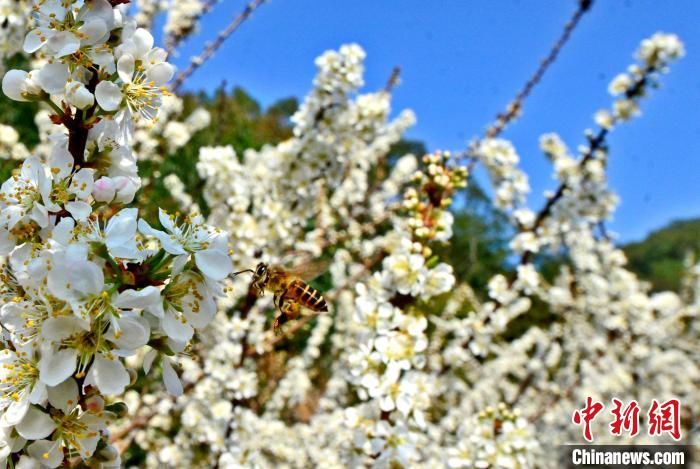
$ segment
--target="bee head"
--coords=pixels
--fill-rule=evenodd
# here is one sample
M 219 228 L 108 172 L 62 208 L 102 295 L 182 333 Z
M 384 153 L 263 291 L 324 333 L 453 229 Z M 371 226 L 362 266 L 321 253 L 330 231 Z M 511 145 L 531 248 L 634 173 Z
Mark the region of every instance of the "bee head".
M 264 291 L 265 285 L 268 280 L 268 265 L 261 262 L 257 266 L 254 272 L 254 277 L 253 286 L 257 289 L 260 296 L 264 296 Z
M 261 278 L 262 278 L 266 277 L 268 268 L 267 264 L 260 262 L 257 266 L 255 270 L 255 276 Z

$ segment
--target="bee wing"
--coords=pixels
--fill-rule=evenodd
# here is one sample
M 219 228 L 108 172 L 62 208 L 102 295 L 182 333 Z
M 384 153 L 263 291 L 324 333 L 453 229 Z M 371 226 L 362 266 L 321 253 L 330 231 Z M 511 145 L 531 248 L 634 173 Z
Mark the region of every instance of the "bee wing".
M 297 263 L 287 271 L 307 282 L 314 279 L 326 271 L 329 267 L 330 261 L 326 260 L 307 260 L 302 262 Z
M 288 270 L 292 270 L 296 264 L 297 265 L 313 262 L 312 254 L 307 251 L 299 250 L 292 250 L 286 252 L 275 264 L 283 267 Z

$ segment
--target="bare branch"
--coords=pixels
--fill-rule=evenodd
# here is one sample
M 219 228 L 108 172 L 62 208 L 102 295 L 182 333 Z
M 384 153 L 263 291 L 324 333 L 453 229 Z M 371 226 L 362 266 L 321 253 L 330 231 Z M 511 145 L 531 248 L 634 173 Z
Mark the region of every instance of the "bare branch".
M 399 84 L 400 78 L 401 69 L 399 66 L 395 66 L 392 71 L 385 85 L 384 90 L 387 94 L 388 93 L 392 92 L 395 86 Z
M 497 114 L 496 119 L 487 128 L 483 138 L 494 138 L 501 134 L 508 124 L 510 123 L 520 115 L 523 108 L 524 102 L 530 95 L 535 87 L 540 83 L 544 75 L 550 67 L 556 60 L 559 54 L 570 38 L 573 32 L 586 12 L 588 12 L 593 4 L 593 0 L 578 0 L 578 7 L 570 19 L 567 21 L 561 34 L 555 42 L 546 56 L 540 63 L 538 67 L 512 101 L 509 103 L 504 111 Z M 466 152 L 466 156 L 469 162 L 468 169 L 471 171 L 477 160 L 475 155 L 479 140 L 475 140 L 470 145 Z
M 200 55 L 193 57 L 190 61 L 188 68 L 178 74 L 171 87 L 175 93 L 189 76 L 190 76 L 213 55 L 230 36 L 238 29 L 240 25 L 248 19 L 257 8 L 263 4 L 266 0 L 252 0 L 245 8 L 227 27 L 218 34 L 215 40 L 206 46 Z

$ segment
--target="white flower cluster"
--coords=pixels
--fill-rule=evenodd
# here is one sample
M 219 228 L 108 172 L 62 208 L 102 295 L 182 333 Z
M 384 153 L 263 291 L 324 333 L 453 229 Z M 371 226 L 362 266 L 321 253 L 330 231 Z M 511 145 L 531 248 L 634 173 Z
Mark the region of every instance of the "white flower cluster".
M 136 6 L 136 11 L 134 15 L 134 19 L 139 26 L 153 31 L 153 22 L 155 18 L 161 11 L 165 11 L 167 8 L 167 0 L 136 0 L 132 3 Z
M 207 2 L 200 0 L 171 0 L 165 11 L 168 12 L 167 19 L 163 29 L 168 36 L 169 47 L 176 44 L 180 39 L 195 31 L 197 26 L 197 21 L 202 14 L 209 8 L 208 4 L 215 3 L 217 0 L 208 0 Z
M 517 168 L 519 157 L 511 143 L 505 140 L 489 138 L 479 142 L 475 153 L 480 162 L 482 162 L 488 171 L 496 192 L 494 204 L 501 209 L 511 209 L 523 202 L 530 189 L 527 175 Z
M 295 137 L 275 146 L 265 146 L 259 151 L 247 150 L 239 160 L 231 147 L 200 148 L 199 174 L 205 180 L 204 197 L 211 210 L 209 222 L 227 229 L 235 246 L 234 262 L 238 265 L 254 265 L 260 252 L 273 261 L 290 249 L 306 250 L 318 255 L 318 245 L 321 237 L 331 242 L 345 232 L 361 232 L 372 229 L 370 213 L 386 213 L 387 202 L 396 195 L 397 185 L 410 178 L 411 159 L 395 170 L 392 189 L 372 198 L 368 205 L 365 200 L 370 184 L 369 169 L 379 164 L 394 143 L 399 142 L 402 132 L 415 121 L 411 112 L 402 112 L 394 121 L 387 121 L 390 111 L 390 100 L 387 92 L 363 94 L 352 99 L 362 81 L 362 59 L 364 52 L 356 45 L 343 47 L 339 52 L 326 52 L 318 62 L 319 72 L 315 81 L 316 87 L 293 117 Z M 307 231 L 308 220 L 316 215 L 316 229 Z
M 362 82 L 362 53 L 355 45 L 322 55 L 314 88 L 295 117 L 294 137 L 278 146 L 246 151 L 239 159 L 230 147 L 202 148 L 198 169 L 205 182 L 205 197 L 211 211 L 209 221 L 228 228 L 237 247 L 235 262 L 245 267 L 261 260 L 278 260 L 289 249 L 331 255 L 330 279 L 333 286 L 324 293 L 332 309 L 327 316 L 301 318 L 278 338 L 269 333 L 271 303 L 249 294 L 244 281 L 231 286 L 228 301 L 216 317 L 218 328 L 204 332 L 196 350 L 202 361 L 180 358 L 186 393 L 174 400 L 156 392 L 135 400 L 133 419 L 147 423 L 126 439 L 147 452 L 146 466 L 224 467 L 356 467 L 557 467 L 545 447 L 563 442 L 580 441 L 579 429 L 571 424 L 571 413 L 590 397 L 647 400 L 676 396 L 695 415 L 700 374 L 697 346 L 698 289 L 690 274 L 683 298 L 669 292 L 654 294 L 625 268 L 624 256 L 599 228 L 613 212 L 617 198 L 607 186 L 605 128 L 573 157 L 556 134 L 543 135 L 540 145 L 552 161 L 559 188 L 538 213 L 524 206 L 528 182 L 517 166 L 516 150 L 503 139 L 481 142 L 480 160 L 490 169 L 496 188 L 495 205 L 510 211 L 517 232 L 510 246 L 522 262 L 512 271 L 495 276 L 482 296 L 466 284 L 456 285 L 452 268 L 433 254 L 451 237 L 452 218 L 448 211 L 453 194 L 465 184 L 466 170 L 453 166 L 450 153 L 440 152 L 423 157 L 422 166 L 410 155 L 398 160 L 390 172 L 382 172 L 389 149 L 409 123 L 408 116 L 388 123 L 388 92 L 350 97 Z M 541 252 L 566 256 L 552 284 L 541 275 L 533 257 Z M 647 44 L 644 61 L 677 56 L 669 47 L 654 55 Z M 536 308 L 546 309 L 545 319 L 526 317 Z M 599 441 L 620 441 L 600 431 Z M 649 79 L 657 73 L 656 66 L 638 79 Z M 656 38 L 653 44 L 674 42 Z
M 25 162 L 0 189 L 0 303 L 3 349 L 0 353 L 0 458 L 17 467 L 54 467 L 83 460 L 88 465 L 118 466 L 134 446 L 145 451 L 145 459 L 125 462 L 153 467 L 356 467 L 551 467 L 553 459 L 542 448 L 581 439 L 569 416 L 590 396 L 647 402 L 654 398 L 678 397 L 690 414 L 697 415 L 700 378 L 697 317 L 700 312 L 700 268 L 691 261 L 682 294 L 654 293 L 626 269 L 624 256 L 600 228 L 617 206 L 617 197 L 607 186 L 607 131 L 637 113 L 641 99 L 684 49 L 675 35 L 657 34 L 642 43 L 636 64 L 610 85 L 616 101 L 611 110 L 595 115 L 601 128 L 574 157 L 555 133 L 541 137 L 541 146 L 552 162 L 558 187 L 538 213 L 524 206 L 529 187 L 512 143 L 498 139 L 481 140 L 476 153 L 495 186 L 494 205 L 511 213 L 516 233 L 509 247 L 521 260 L 517 267 L 491 279 L 484 294 L 456 281 L 452 267 L 435 255 L 452 234 L 451 198 L 466 184 L 467 170 L 456 165 L 448 151 L 393 159 L 392 149 L 415 118 L 406 110 L 391 121 L 389 92 L 357 94 L 363 84 L 364 52 L 354 44 L 321 55 L 314 87 L 293 118 L 293 137 L 281 144 L 236 155 L 230 146 L 201 148 L 197 169 L 203 181 L 207 218 L 171 216 L 162 211 L 155 229 L 130 204 L 141 184 L 136 161 L 147 160 L 156 178 L 163 158 L 185 145 L 211 118 L 202 108 L 182 117 L 183 102 L 163 88 L 174 72 L 146 29 L 158 13 L 167 10 L 166 33 L 175 42 L 195 30 L 198 17 L 214 2 L 137 0 L 137 24 L 125 16 L 126 8 L 104 0 L 36 0 L 31 33 L 13 43 L 11 34 L 25 35 L 26 5 L 0 2 L 8 31 L 1 44 L 23 44 L 24 53 L 35 53 L 32 72 L 9 71 L 2 88 L 11 99 L 44 103 L 36 119 L 42 144 L 27 151 L 10 128 L 0 127 L 0 156 Z M 242 276 L 223 286 L 233 264 L 250 268 L 260 261 L 278 261 L 291 250 L 331 259 L 325 296 L 332 310 L 318 317 L 306 315 L 285 325 L 280 337 L 270 331 L 274 308 L 269 298 L 255 298 Z M 548 283 L 534 261 L 539 252 L 563 257 L 560 272 Z M 199 211 L 175 174 L 163 180 L 183 209 Z M 129 391 L 141 366 L 146 375 Z M 600 430 L 596 441 L 616 441 Z M 114 424 L 128 409 L 131 419 Z M 123 392 L 126 404 L 110 400 Z
M 0 0 L 0 73 L 5 73 L 5 60 L 14 56 L 22 51 L 21 45 L 27 28 L 27 12 L 30 7 L 30 2 L 23 0 Z
M 210 221 L 227 225 L 238 248 L 234 256 L 243 265 L 255 262 L 256 251 L 279 256 L 292 247 L 318 251 L 323 240 L 340 239 L 347 230 L 372 233 L 372 223 L 362 222 L 371 214 L 383 214 L 387 221 L 391 216 L 386 207 L 412 178 L 446 196 L 464 183 L 464 172 L 458 168 L 454 175 L 442 169 L 449 155 L 426 156 L 427 173 L 414 174 L 415 158 L 405 156 L 372 197 L 363 197 L 372 182 L 368 173 L 380 164 L 405 127 L 412 123 L 412 115 L 404 112 L 395 122 L 387 122 L 389 103 L 387 92 L 362 95 L 351 101 L 350 96 L 362 82 L 362 51 L 356 46 L 346 46 L 339 52 L 328 52 L 320 59 L 316 87 L 294 117 L 296 137 L 275 147 L 266 147 L 260 152 L 248 151 L 240 162 L 230 147 L 201 149 L 199 171 L 206 181 L 205 198 L 212 211 Z M 218 449 L 223 461 L 254 462 L 265 455 L 250 452 L 251 445 L 264 446 L 263 434 L 233 427 L 252 417 L 230 412 L 226 416 L 227 423 L 211 434 L 200 422 L 215 418 L 210 412 L 233 400 L 258 398 L 256 386 L 259 366 L 253 358 L 266 352 L 270 339 L 262 312 L 267 304 L 259 301 L 249 312 L 249 307 L 234 312 L 229 328 L 213 331 L 207 343 L 233 342 L 224 361 L 215 352 L 206 352 L 203 371 L 212 382 L 206 385 L 199 377 L 182 412 L 199 415 L 191 424 L 184 422 L 175 442 L 136 437 L 158 457 L 152 463 L 194 464 L 190 441 L 204 441 Z M 372 407 L 379 411 L 379 401 L 390 407 L 389 388 L 395 385 L 410 359 L 393 355 L 407 353 L 407 357 L 425 348 L 425 318 L 413 318 L 389 303 L 390 292 L 413 292 L 423 298 L 440 294 L 451 288 L 455 280 L 448 265 L 427 266 L 424 254 L 430 252 L 410 242 L 410 231 L 403 231 L 403 238 L 378 236 L 375 247 L 356 245 L 352 238 L 331 269 L 340 280 L 362 266 L 345 258 L 359 251 L 395 245 L 394 254 L 384 260 L 385 272 L 375 274 L 376 282 L 386 282 L 381 309 L 389 308 L 389 316 L 377 339 L 377 349 L 370 353 L 391 357 L 392 364 L 380 390 L 379 383 L 370 389 L 374 396 Z M 283 414 L 291 407 L 302 408 L 314 384 L 308 373 L 318 361 L 332 322 L 330 317 L 319 318 L 302 355 L 286 364 L 286 372 L 266 402 L 269 418 Z M 401 382 L 409 400 L 417 402 L 406 407 L 404 397 L 395 402 L 407 415 L 413 411 L 419 418 L 428 401 L 419 389 L 427 385 L 419 372 L 407 372 Z M 438 223 L 424 238 L 443 238 L 451 231 L 451 218 L 446 214 L 447 203 L 439 203 L 433 215 Z M 429 203 L 422 199 L 411 208 L 407 202 L 394 204 L 394 212 L 428 210 Z M 318 217 L 319 226 L 308 232 L 307 222 L 321 206 L 322 216 Z M 371 338 L 364 337 L 347 351 L 373 347 Z M 347 382 L 349 368 L 339 367 L 336 379 Z M 358 390 L 368 396 L 360 376 L 354 378 Z M 397 217 L 394 222 L 408 227 L 407 217 Z M 391 332 L 391 324 L 401 325 L 405 332 Z M 354 283 L 348 283 L 345 293 L 353 295 Z M 379 299 L 368 294 L 364 301 L 377 303 Z M 309 168 L 317 168 L 319 157 L 328 163 L 309 172 Z M 359 308 L 357 314 L 376 314 Z M 231 368 L 232 361 L 244 366 Z M 308 456 L 308 448 L 299 448 Z M 243 338 L 244 345 L 235 344 Z
M 154 21 L 160 14 L 165 14 L 166 18 L 162 29 L 165 39 L 167 50 L 171 51 L 184 39 L 197 31 L 199 19 L 216 4 L 219 0 L 136 0 L 132 2 L 136 8 L 135 19 L 138 25 L 152 30 Z
M 459 428 L 455 446 L 448 449 L 448 467 L 455 468 L 479 468 L 500 467 L 505 468 L 534 467 L 542 451 L 534 438 L 535 430 L 531 424 L 517 412 L 511 412 L 503 402 L 496 407 L 488 407 L 471 419 L 462 423 Z
M 26 147 L 19 139 L 19 134 L 13 127 L 0 124 L 0 158 L 5 159 L 23 160 L 30 155 Z
M 541 137 L 541 147 L 552 161 L 559 186 L 538 213 L 523 207 L 513 213 L 518 231 L 509 247 L 521 258 L 514 275 L 498 275 L 489 282 L 489 303 L 476 305 L 472 298 L 460 300 L 476 310 L 466 317 L 436 322 L 445 337 L 455 336 L 446 346 L 450 356 L 468 370 L 466 380 L 474 385 L 462 397 L 470 408 L 493 402 L 489 396 L 495 391 L 537 424 L 549 444 L 580 440 L 580 430 L 570 423 L 571 410 L 581 406 L 587 396 L 594 396 L 608 402 L 612 396 L 628 401 L 650 402 L 654 395 L 679 397 L 694 413 L 700 369 L 694 362 L 698 355 L 689 344 L 697 339 L 697 330 L 680 326 L 698 316 L 697 305 L 688 300 L 685 304 L 675 293 L 650 294 L 648 287 L 625 268 L 625 257 L 600 227 L 616 208 L 617 196 L 608 188 L 606 179 L 607 153 L 605 139 L 610 127 L 602 126 L 597 134 L 588 134 L 588 144 L 580 149 L 580 157 L 574 158 L 556 134 Z M 630 68 L 640 73 L 631 75 L 625 97 L 636 106 L 671 60 L 682 55 L 682 47 L 675 36 L 657 35 L 644 42 L 639 57 L 644 63 Z M 536 297 L 553 316 L 546 328 L 532 326 L 512 339 L 519 317 L 532 309 L 531 297 Z M 569 260 L 551 285 L 542 278 L 532 260 L 540 252 L 563 256 Z M 600 441 L 617 442 L 601 425 Z M 482 358 L 476 363 L 471 354 Z
M 611 95 L 618 97 L 613 104 L 612 110 L 599 110 L 595 117 L 597 124 L 604 128 L 609 129 L 619 122 L 628 120 L 640 113 L 639 106 L 639 98 L 643 97 L 645 90 L 658 84 L 658 74 L 667 72 L 670 63 L 684 56 L 684 46 L 677 36 L 673 34 L 657 33 L 642 42 L 636 54 L 639 63 L 629 67 L 627 72 L 617 75 L 611 82 L 608 89 Z
M 108 397 L 121 395 L 136 376 L 136 370 L 125 367 L 124 358 L 147 351 L 143 363 L 146 373 L 154 363 L 162 364 L 162 376 L 168 391 L 178 395 L 183 389 L 168 357 L 186 349 L 195 330 L 206 326 L 216 314 L 215 298 L 223 294 L 221 282 L 232 270 L 226 233 L 205 224 L 200 216 L 178 219 L 161 211 L 158 230 L 138 216 L 138 208 L 125 208 L 140 186 L 132 140 L 135 119 L 155 117 L 167 91 L 162 87 L 174 73 L 162 49 L 153 47 L 153 37 L 105 0 L 38 0 L 32 9 L 35 27 L 28 32 L 23 43 L 26 54 L 41 50 L 46 60 L 33 71 L 11 70 L 3 77 L 2 88 L 7 96 L 18 101 L 39 101 L 50 107 L 49 121 L 61 130 L 53 133 L 46 161 L 36 155 L 27 157 L 19 170 L 0 186 L 0 253 L 3 257 L 0 293 L 3 350 L 0 354 L 0 456 L 2 464 L 21 467 L 55 467 L 82 459 L 85 463 L 118 467 L 121 456 L 109 443 L 107 425 L 125 412 L 123 403 L 109 403 Z

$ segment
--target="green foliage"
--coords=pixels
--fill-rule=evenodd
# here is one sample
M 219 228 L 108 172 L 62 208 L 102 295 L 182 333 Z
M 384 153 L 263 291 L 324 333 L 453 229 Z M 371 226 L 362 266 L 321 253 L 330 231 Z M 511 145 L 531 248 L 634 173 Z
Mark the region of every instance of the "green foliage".
M 458 283 L 467 283 L 478 291 L 483 291 L 491 277 L 497 273 L 502 272 L 506 265 L 507 255 L 507 246 L 510 233 L 510 226 L 506 216 L 494 208 L 486 194 L 472 177 L 464 194 L 460 195 L 453 205 L 454 224 L 453 229 L 453 238 L 449 244 L 438 250 L 437 254 L 446 259 L 453 265 Z
M 38 109 L 38 103 L 32 102 L 18 104 L 16 101 L 12 101 L 0 92 L 0 124 L 11 126 L 15 128 L 19 134 L 20 142 L 24 143 L 27 148 L 31 148 L 39 142 L 38 130 L 34 122 L 34 117 Z M 12 171 L 19 166 L 19 162 L 11 160 L 0 159 L 0 180 L 5 180 L 10 176 Z M 19 54 L 5 61 L 5 67 L 7 70 L 15 68 L 26 68 L 26 58 Z
M 700 219 L 690 219 L 692 220 L 675 221 L 665 227 L 653 232 L 642 241 L 628 244 L 622 248 L 628 258 L 629 268 L 643 279 L 651 282 L 654 291 L 670 290 L 679 291 L 680 281 L 685 268 L 684 263 L 686 256 L 690 253 L 697 255 L 700 251 Z
M 20 136 L 20 141 L 30 148 L 39 142 L 38 130 L 34 122 L 34 117 L 38 109 L 38 103 L 23 103 L 19 105 L 5 96 L 4 93 L 0 93 L 0 123 L 14 127 L 18 132 Z M 6 70 L 15 69 L 24 69 L 28 68 L 27 58 L 22 54 L 19 54 L 6 60 L 5 65 Z

